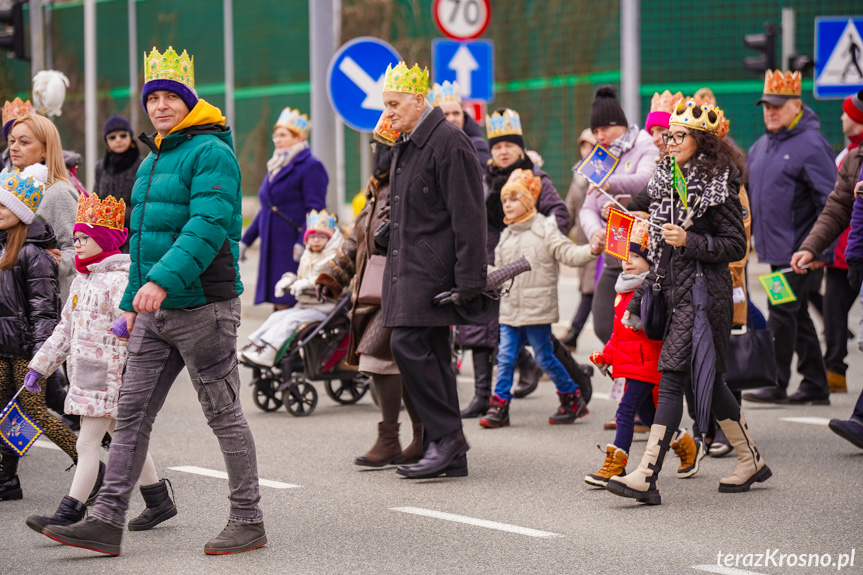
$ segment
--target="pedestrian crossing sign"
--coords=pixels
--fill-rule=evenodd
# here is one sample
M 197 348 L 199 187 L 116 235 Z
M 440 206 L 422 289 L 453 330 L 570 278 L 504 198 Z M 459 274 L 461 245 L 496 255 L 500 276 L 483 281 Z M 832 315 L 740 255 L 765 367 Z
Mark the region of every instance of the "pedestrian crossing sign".
M 818 17 L 815 21 L 815 57 L 814 94 L 817 99 L 842 99 L 863 89 L 863 16 L 846 16 L 844 17 Z
M 773 306 L 796 301 L 797 297 L 791 288 L 783 272 L 779 271 L 774 273 L 757 276 L 767 293 L 769 303 Z

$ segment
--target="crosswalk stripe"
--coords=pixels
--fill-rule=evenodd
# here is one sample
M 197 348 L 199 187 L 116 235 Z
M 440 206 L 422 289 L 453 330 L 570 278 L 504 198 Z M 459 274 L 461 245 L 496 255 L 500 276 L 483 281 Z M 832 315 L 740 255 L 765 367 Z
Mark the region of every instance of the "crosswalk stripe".
M 818 425 L 827 426 L 830 420 L 828 418 L 810 417 L 783 417 L 778 419 L 782 421 L 801 423 L 814 425 Z
M 477 526 L 500 531 L 509 532 L 538 538 L 559 537 L 563 535 L 550 532 L 523 527 L 465 516 L 414 507 L 397 507 L 390 510 L 410 514 L 424 516 L 454 522 Z
M 227 479 L 228 477 L 227 473 L 222 471 L 208 469 L 195 466 L 179 466 L 168 468 L 171 470 L 200 475 L 214 478 Z M 297 488 L 302 486 L 264 479 L 259 479 L 259 483 L 261 486 L 279 489 Z
M 763 573 L 716 565 L 697 565 L 692 567 L 694 569 L 706 572 L 722 575 L 764 575 Z

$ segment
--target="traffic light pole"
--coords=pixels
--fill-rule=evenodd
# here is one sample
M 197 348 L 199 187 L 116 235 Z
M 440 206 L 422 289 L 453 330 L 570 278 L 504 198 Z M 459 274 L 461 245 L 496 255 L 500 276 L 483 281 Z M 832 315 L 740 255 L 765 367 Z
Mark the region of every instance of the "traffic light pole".
M 97 146 L 98 142 L 97 121 L 97 103 L 96 32 L 96 0 L 84 0 L 84 24 L 85 82 L 84 86 L 85 108 L 85 185 L 92 193 L 95 185 L 95 171 L 97 160 Z
M 640 111 L 640 0 L 620 0 L 621 26 L 621 103 L 628 122 L 632 124 L 641 124 Z
M 796 55 L 795 42 L 795 10 L 792 8 L 782 8 L 781 15 L 781 31 L 782 43 L 781 62 L 780 66 L 783 71 L 789 70 L 791 59 Z
M 29 0 L 30 24 L 30 40 L 31 62 L 31 77 L 35 76 L 38 72 L 45 69 L 45 51 L 42 0 Z

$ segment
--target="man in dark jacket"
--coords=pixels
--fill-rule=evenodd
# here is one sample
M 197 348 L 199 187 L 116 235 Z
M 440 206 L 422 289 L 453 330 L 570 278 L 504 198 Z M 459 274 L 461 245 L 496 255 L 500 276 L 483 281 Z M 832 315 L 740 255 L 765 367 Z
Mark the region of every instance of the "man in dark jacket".
M 49 526 L 43 533 L 63 543 L 118 556 L 131 492 L 142 470 L 153 423 L 176 377 L 186 366 L 208 422 L 220 444 L 228 476 L 231 510 L 226 528 L 203 547 L 206 554 L 228 554 L 251 550 L 267 544 L 261 511 L 255 445 L 240 402 L 235 333 L 240 321 L 240 283 L 237 262 L 241 225 L 240 172 L 224 117 L 218 109 L 196 96 L 190 58 L 185 51 L 179 56 L 170 47 L 164 56 L 154 49 L 145 61 L 146 79 L 141 100 L 157 132 L 153 137 L 142 135 L 141 139 L 152 151 L 141 166 L 132 194 L 131 268 L 128 286 L 121 304 L 129 334 L 128 356 L 113 440 L 103 486 L 89 518 L 72 526 Z M 141 487 L 153 525 L 171 516 L 160 518 L 168 496 L 165 484 Z
M 485 209 L 480 167 L 472 144 L 464 132 L 446 120 L 444 113 L 426 101 L 428 75 L 416 66 L 409 71 L 403 62 L 395 68 L 388 69 L 384 87 L 385 112 L 401 135 L 394 146 L 391 174 L 391 220 L 388 252 L 383 284 L 383 324 L 392 328 L 391 347 L 409 393 L 423 422 L 425 450 L 422 460 L 415 467 L 398 467 L 398 473 L 410 478 L 468 475 L 466 453 L 469 448 L 462 431 L 455 375 L 451 364 L 449 326 L 466 323 L 454 305 L 435 306 L 433 300 L 437 294 L 455 288 L 463 303 L 479 297 L 486 280 L 486 247 Z
M 797 251 L 823 209 L 836 178 L 832 149 L 820 131 L 820 123 L 813 111 L 802 103 L 800 74 L 796 72 L 767 71 L 764 92 L 757 104 L 762 105 L 766 131 L 750 148 L 747 164 L 749 175 L 753 226 L 752 232 L 759 261 L 770 264 L 774 272 L 789 267 L 793 252 Z M 829 392 L 824 361 L 817 334 L 808 311 L 809 275 L 786 274 L 786 278 L 797 297 L 797 301 L 776 305 L 769 304 L 768 324 L 774 335 L 779 388 L 769 388 L 742 395 L 744 399 L 757 402 L 801 404 L 829 404 Z M 803 378 L 798 391 L 789 396 L 787 390 L 791 376 L 791 365 L 795 349 L 798 354 L 797 369 Z

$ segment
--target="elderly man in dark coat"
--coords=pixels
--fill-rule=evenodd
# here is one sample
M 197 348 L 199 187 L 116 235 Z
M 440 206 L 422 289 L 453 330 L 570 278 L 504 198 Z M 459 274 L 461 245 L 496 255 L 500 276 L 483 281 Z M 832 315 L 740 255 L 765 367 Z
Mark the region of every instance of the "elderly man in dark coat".
M 383 96 L 387 115 L 401 134 L 394 147 L 391 175 L 391 219 L 388 252 L 383 284 L 382 304 L 384 326 L 393 328 L 391 347 L 409 393 L 424 424 L 425 455 L 415 467 L 398 467 L 398 473 L 409 478 L 468 475 L 466 453 L 469 448 L 462 431 L 455 376 L 450 357 L 450 326 L 466 323 L 453 305 L 438 307 L 432 302 L 437 294 L 455 288 L 462 302 L 467 302 L 479 296 L 486 281 L 486 231 L 481 170 L 472 143 L 465 133 L 446 120 L 444 113 L 427 102 L 428 77 L 427 71 L 401 64 L 387 71 Z

